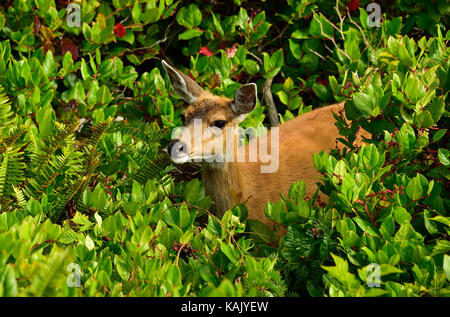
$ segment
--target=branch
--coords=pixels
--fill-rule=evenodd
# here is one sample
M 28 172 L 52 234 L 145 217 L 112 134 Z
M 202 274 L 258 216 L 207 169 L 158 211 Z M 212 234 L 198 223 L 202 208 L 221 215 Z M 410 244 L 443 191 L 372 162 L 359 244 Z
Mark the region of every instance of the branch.
M 265 80 L 262 86 L 263 93 L 263 97 L 265 102 L 268 106 L 269 107 L 268 111 L 270 124 L 272 127 L 280 125 L 279 119 L 278 118 L 278 114 L 273 98 L 271 91 L 271 87 L 273 79 L 274 78 L 270 78 Z
M 140 50 L 150 50 L 157 45 L 158 45 L 166 41 L 167 41 L 170 27 L 173 25 L 176 20 L 174 19 L 167 27 L 165 31 L 164 36 L 163 38 L 157 41 L 151 45 L 146 47 L 140 47 L 127 50 L 131 52 L 132 52 Z

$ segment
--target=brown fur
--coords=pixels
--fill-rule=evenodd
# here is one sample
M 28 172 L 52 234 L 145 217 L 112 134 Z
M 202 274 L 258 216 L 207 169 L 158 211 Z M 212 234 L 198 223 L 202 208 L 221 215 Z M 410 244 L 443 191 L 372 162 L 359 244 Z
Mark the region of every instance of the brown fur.
M 336 147 L 336 139 L 339 135 L 332 112 L 336 113 L 342 108 L 344 104 L 336 104 L 331 106 L 318 109 L 300 116 L 285 123 L 280 126 L 279 170 L 275 173 L 260 173 L 260 166 L 269 163 L 253 162 L 226 162 L 222 168 L 206 166 L 203 170 L 203 179 L 207 192 L 212 198 L 216 205 L 216 212 L 221 215 L 236 204 L 245 202 L 249 212 L 249 219 L 258 220 L 268 225 L 273 225 L 265 216 L 264 208 L 268 201 L 276 202 L 281 198 L 280 193 L 287 195 L 290 185 L 303 178 L 307 189 L 306 196 L 311 198 L 316 190 L 316 184 L 319 180 L 320 174 L 313 166 L 313 155 L 323 150 L 329 150 Z M 270 146 L 270 130 L 267 135 L 260 137 L 268 139 L 269 145 L 268 153 L 271 153 Z M 247 151 L 249 145 L 245 145 Z

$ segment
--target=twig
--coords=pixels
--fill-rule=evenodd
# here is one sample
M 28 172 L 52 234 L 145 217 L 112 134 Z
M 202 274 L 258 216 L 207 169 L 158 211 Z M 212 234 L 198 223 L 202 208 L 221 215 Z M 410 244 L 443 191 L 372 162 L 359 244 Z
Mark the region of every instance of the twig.
M 346 51 L 340 48 L 333 37 L 330 36 L 324 32 L 322 21 L 321 22 L 318 18 L 317 21 L 319 24 L 322 37 L 323 36 L 327 39 L 331 41 L 338 51 L 339 51 L 347 57 L 350 61 L 352 60 L 351 58 Z M 345 39 L 345 37 L 343 33 L 342 29 L 339 29 L 330 21 L 327 18 L 328 23 L 340 33 L 343 39 L 344 41 Z M 343 21 L 341 17 L 340 16 L 341 24 L 341 28 L 342 28 L 342 23 Z M 326 19 L 322 14 L 320 15 L 322 16 Z
M 167 41 L 168 37 L 169 30 L 172 25 L 173 25 L 176 20 L 175 19 L 168 25 L 163 38 L 157 41 L 151 45 L 146 47 L 141 47 L 130 49 L 128 50 L 131 52 L 133 52 L 139 50 L 147 50 L 151 49 L 157 45 L 166 41 Z
M 278 118 L 278 114 L 273 98 L 271 91 L 271 87 L 273 79 L 274 78 L 270 78 L 265 80 L 262 86 L 263 93 L 263 97 L 265 101 L 269 108 L 268 110 L 269 118 L 270 123 L 272 127 L 280 125 L 279 119 Z
M 324 60 L 326 60 L 326 58 L 322 56 L 322 55 L 315 51 L 310 48 L 307 49 L 312 53 L 316 55 L 320 58 Z
M 249 51 L 246 53 L 250 55 L 257 60 L 260 65 L 264 64 L 263 63 L 261 59 L 256 55 Z
M 290 18 L 286 25 L 277 36 L 270 40 L 260 47 L 258 49 L 259 52 L 262 52 L 265 47 L 271 43 L 274 42 L 279 39 L 282 38 L 285 32 L 289 26 L 292 22 L 293 17 L 291 18 Z
M 348 15 L 350 22 L 356 26 L 360 32 L 362 36 L 364 42 L 367 48 L 368 46 L 369 48 L 370 44 L 368 42 L 366 37 L 361 27 L 355 22 L 354 21 L 351 17 L 350 13 L 348 11 Z
M 336 30 L 341 34 L 343 41 L 345 41 L 345 37 L 343 31 L 343 23 L 345 19 L 345 16 L 343 19 L 339 10 L 339 0 L 336 0 L 336 2 L 335 11 L 336 11 L 339 18 L 339 29 L 336 27 L 335 27 L 333 23 L 331 23 Z

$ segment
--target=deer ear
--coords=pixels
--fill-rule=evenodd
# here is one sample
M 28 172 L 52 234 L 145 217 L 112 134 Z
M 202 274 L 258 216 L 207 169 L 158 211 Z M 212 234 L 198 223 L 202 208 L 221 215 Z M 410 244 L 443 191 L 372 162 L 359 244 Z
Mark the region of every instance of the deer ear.
M 206 93 L 196 82 L 175 68 L 171 66 L 163 60 L 162 64 L 164 68 L 168 74 L 175 92 L 185 101 L 190 104 L 194 102 L 201 95 Z
M 256 105 L 257 101 L 257 87 L 255 83 L 250 83 L 242 86 L 236 91 L 234 100 L 231 105 L 233 112 L 237 115 L 246 114 L 252 111 Z

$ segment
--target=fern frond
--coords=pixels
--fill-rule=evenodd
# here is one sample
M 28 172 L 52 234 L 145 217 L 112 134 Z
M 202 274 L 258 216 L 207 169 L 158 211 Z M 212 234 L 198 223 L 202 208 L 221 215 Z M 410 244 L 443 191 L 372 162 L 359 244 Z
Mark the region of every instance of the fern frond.
M 79 123 L 74 123 L 67 125 L 55 122 L 55 125 L 59 131 L 55 136 L 44 142 L 43 140 L 37 138 L 33 138 L 34 147 L 32 151 L 31 158 L 31 164 L 33 169 L 41 169 L 47 166 L 55 152 L 66 144 L 66 142 L 69 143 L 73 140 L 73 135 Z
M 12 187 L 13 185 L 17 185 L 21 183 L 25 180 L 25 173 L 24 173 L 26 166 L 22 159 L 23 152 L 19 152 L 19 149 L 13 149 L 9 148 L 0 157 L 1 162 L 0 167 L 0 196 L 7 196 L 13 192 Z
M 82 172 L 82 152 L 76 151 L 71 141 L 66 140 L 67 145 L 62 150 L 62 154 L 58 155 L 53 155 L 50 159 L 48 164 L 42 168 L 38 169 L 34 174 L 28 177 L 28 182 L 25 186 L 25 192 L 28 197 L 34 197 L 46 191 L 46 190 L 52 183 L 54 187 L 58 187 L 59 183 L 55 183 L 59 176 L 64 176 L 64 179 L 59 182 L 68 182 L 78 177 Z
M 127 121 L 114 121 L 109 127 L 106 132 L 109 133 L 118 133 L 129 135 L 133 138 L 141 141 L 150 146 L 158 144 L 161 139 L 166 132 L 167 131 L 161 131 L 159 127 L 156 122 L 150 123 L 145 123 L 141 121 L 134 121 L 131 123 Z
M 153 159 L 158 153 L 158 151 L 148 146 L 144 143 L 140 141 L 136 144 L 129 144 L 125 143 L 123 144 L 122 145 L 124 149 L 132 158 L 135 163 L 139 166 L 144 166 L 147 162 L 148 161 Z
M 4 197 L 0 196 L 0 213 L 7 211 L 10 211 L 10 207 L 13 202 L 11 199 L 8 199 Z
M 162 151 L 163 152 L 158 153 L 155 158 L 151 160 L 147 160 L 146 162 L 139 170 L 136 174 L 132 175 L 132 178 L 139 182 L 139 183 L 144 184 L 148 179 L 152 179 L 168 172 L 168 168 L 172 165 L 172 161 L 167 153 Z
M 13 113 L 11 110 L 10 100 L 4 92 L 4 88 L 0 86 L 0 129 L 11 124 L 13 120 Z
M 24 209 L 26 205 L 27 202 L 21 189 L 15 186 L 13 186 L 13 191 L 14 189 L 15 196 L 17 203 L 21 209 Z
M 8 131 L 3 131 L 5 132 L 1 133 L 5 135 L 0 135 L 0 154 L 4 153 L 8 147 L 9 147 L 13 146 L 16 141 L 23 135 L 27 132 L 28 127 L 25 125 L 18 125 L 20 126 L 15 126 Z
M 437 255 L 440 254 L 446 254 L 450 253 L 450 241 L 446 240 L 437 240 L 436 244 L 433 249 L 431 256 Z
M 58 220 L 63 212 L 66 205 L 70 202 L 76 206 L 80 199 L 81 195 L 84 191 L 101 160 L 100 159 L 100 155 L 101 155 L 95 147 L 88 145 L 83 151 L 85 152 L 83 164 L 80 175 L 72 181 L 58 193 L 57 202 L 54 207 L 51 216 L 51 220 L 54 221 Z
M 99 123 L 95 125 L 92 129 L 92 134 L 89 139 L 88 143 L 93 147 L 97 147 L 98 144 L 102 136 L 114 120 L 110 118 L 104 122 Z
M 56 203 L 54 204 L 49 216 L 51 221 L 56 222 L 60 217 L 64 211 L 66 206 L 78 192 L 82 186 L 86 181 L 86 177 L 82 177 L 84 178 L 74 180 L 57 193 Z

